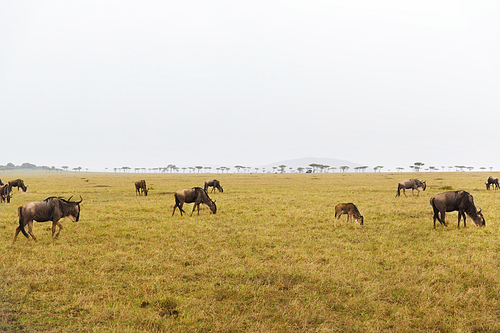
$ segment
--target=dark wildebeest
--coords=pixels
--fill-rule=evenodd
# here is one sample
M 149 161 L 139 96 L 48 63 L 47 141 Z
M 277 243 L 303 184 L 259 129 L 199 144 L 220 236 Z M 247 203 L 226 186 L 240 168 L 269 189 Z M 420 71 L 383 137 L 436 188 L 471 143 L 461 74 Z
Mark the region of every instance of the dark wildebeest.
M 464 228 L 466 225 L 466 214 L 472 219 L 477 226 L 485 226 L 485 220 L 482 214 L 481 209 L 477 210 L 474 203 L 472 195 L 465 191 L 451 191 L 447 192 L 441 193 L 430 199 L 430 203 L 433 209 L 434 215 L 433 214 L 434 228 L 436 227 L 436 219 L 442 224 L 446 226 L 445 217 L 445 212 L 458 211 L 458 228 L 459 228 L 461 217 L 463 217 Z
M 19 188 L 20 188 L 24 191 L 22 192 L 26 192 L 27 188 L 28 187 L 24 185 L 24 181 L 21 179 L 16 179 L 8 182 L 11 187 L 17 187 L 19 192 Z
M 485 184 L 486 186 L 486 188 L 488 191 L 493 184 L 493 189 L 500 189 L 499 180 L 497 177 L 490 176 Z
M 2 186 L 0 186 L 0 202 L 5 202 L 10 203 L 11 193 L 11 187 L 9 184 L 5 184 Z
M 194 188 L 178 190 L 174 195 L 175 199 L 175 204 L 172 216 L 173 216 L 177 207 L 178 207 L 181 215 L 186 212 L 182 208 L 184 203 L 195 203 L 192 212 L 191 217 L 196 207 L 198 208 L 198 216 L 199 214 L 199 207 L 201 203 L 206 204 L 210 209 L 213 214 L 216 214 L 217 208 L 215 202 L 210 199 L 206 191 L 202 188 L 198 187 L 194 187 Z
M 62 226 L 59 221 L 61 218 L 68 217 L 75 222 L 79 221 L 80 211 L 80 203 L 83 201 L 80 195 L 80 201 L 71 201 L 72 196 L 67 200 L 57 197 L 48 197 L 46 200 L 27 203 L 18 208 L 19 224 L 16 230 L 13 242 L 14 243 L 20 231 L 22 232 L 25 237 L 29 238 L 29 233 L 36 242 L 37 240 L 33 232 L 33 221 L 42 222 L 52 221 L 52 239 L 56 239 L 62 229 Z M 27 224 L 28 227 L 28 234 L 24 228 Z M 55 235 L 56 226 L 60 227 L 58 231 Z
M 142 194 L 143 192 L 145 196 L 147 196 L 148 190 L 147 186 L 146 188 L 146 184 L 145 180 L 141 180 L 136 182 L 135 181 L 136 194 L 136 196 L 138 192 L 140 196 L 142 191 Z
M 216 188 L 217 188 L 219 192 L 223 192 L 223 188 L 221 186 L 219 181 L 214 179 L 215 180 L 211 180 L 205 181 L 204 186 L 204 190 L 207 191 L 208 189 L 208 187 L 212 187 L 212 192 L 214 192 Z
M 362 225 L 364 220 L 357 207 L 352 203 L 340 203 L 335 206 L 335 216 L 337 220 L 340 220 L 341 215 L 343 214 L 347 214 L 347 222 L 352 221 L 353 221 L 353 219 L 358 222 Z
M 424 192 L 426 188 L 426 183 L 425 181 L 423 182 L 417 179 L 409 179 L 398 183 L 398 187 L 397 194 L 396 196 L 400 196 L 400 192 L 402 188 L 403 189 L 403 193 L 406 197 L 405 190 L 408 189 L 412 189 L 412 196 L 415 190 L 419 191 L 418 192 L 417 197 L 419 194 L 421 188 Z

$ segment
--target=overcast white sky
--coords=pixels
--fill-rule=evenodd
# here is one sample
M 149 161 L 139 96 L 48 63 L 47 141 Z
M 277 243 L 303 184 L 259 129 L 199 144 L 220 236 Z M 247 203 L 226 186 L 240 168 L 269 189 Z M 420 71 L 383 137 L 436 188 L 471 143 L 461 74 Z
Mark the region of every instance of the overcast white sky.
M 81 167 L 91 170 L 127 166 L 131 167 L 190 166 L 258 166 L 285 160 L 312 156 L 347 160 L 369 166 L 406 167 L 420 160 L 426 166 L 459 165 L 500 168 L 499 129 L 500 83 L 500 2 L 496 1 L 220 1 L 129 1 L 16 1 L 0 2 L 0 103 L 2 131 L 0 164 L 29 162 L 37 165 Z

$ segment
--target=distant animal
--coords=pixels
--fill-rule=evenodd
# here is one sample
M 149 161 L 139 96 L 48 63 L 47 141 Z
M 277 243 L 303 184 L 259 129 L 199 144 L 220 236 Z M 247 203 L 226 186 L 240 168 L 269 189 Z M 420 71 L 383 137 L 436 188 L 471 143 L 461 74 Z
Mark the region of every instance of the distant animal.
M 339 221 L 342 214 L 347 214 L 347 222 L 352 221 L 353 221 L 353 219 L 362 225 L 363 225 L 364 221 L 363 217 L 360 213 L 357 207 L 352 203 L 340 203 L 335 206 L 335 218 Z
M 208 189 L 208 187 L 212 187 L 212 191 L 210 192 L 214 192 L 216 188 L 217 188 L 219 192 L 223 192 L 223 188 L 221 186 L 219 181 L 215 179 L 213 180 L 209 180 L 205 181 L 204 186 L 204 190 L 207 191 Z
M 406 197 L 405 190 L 408 189 L 412 189 L 412 196 L 415 190 L 419 191 L 418 192 L 417 196 L 419 195 L 420 191 L 420 190 L 425 191 L 426 187 L 426 183 L 425 181 L 423 182 L 417 179 L 411 179 L 403 181 L 402 181 L 398 184 L 397 195 L 395 196 L 400 196 L 400 192 L 402 188 L 403 192 L 403 193 Z
M 61 218 L 68 217 L 75 222 L 79 221 L 80 211 L 80 204 L 83 200 L 80 195 L 80 201 L 71 201 L 72 196 L 67 200 L 60 197 L 49 197 L 42 201 L 30 202 L 18 207 L 19 225 L 16 230 L 13 242 L 15 242 L 19 232 L 22 232 L 25 237 L 29 238 L 29 233 L 36 242 L 38 240 L 33 233 L 33 221 L 42 222 L 52 221 L 52 239 L 57 239 L 62 229 L 62 226 L 59 221 Z M 26 225 L 28 226 L 28 233 L 24 230 Z M 56 233 L 56 226 L 60 229 Z
M 27 188 L 27 186 L 25 186 L 24 181 L 21 179 L 16 179 L 8 182 L 11 187 L 17 187 L 17 188 L 19 192 L 19 188 L 20 188 L 24 191 L 22 192 L 26 192 Z
M 0 186 L 0 202 L 5 202 L 10 203 L 11 193 L 11 187 L 9 184 L 5 184 L 2 186 Z
M 497 177 L 490 176 L 485 184 L 486 185 L 486 189 L 489 190 L 492 185 L 493 187 L 493 189 L 500 189 L 499 180 Z
M 436 219 L 443 225 L 447 226 L 445 219 L 445 212 L 458 211 L 458 227 L 459 229 L 461 217 L 463 217 L 463 223 L 466 228 L 466 214 L 472 219 L 477 226 L 485 226 L 485 221 L 481 209 L 477 210 L 473 200 L 473 196 L 469 193 L 465 191 L 451 191 L 438 194 L 429 200 L 435 214 L 433 216 L 434 228 L 436 228 Z
M 147 189 L 145 180 L 135 181 L 136 195 L 138 194 L 140 195 L 143 193 L 146 197 L 148 193 L 148 187 Z
M 174 194 L 175 200 L 175 204 L 172 216 L 174 215 L 176 208 L 179 208 L 180 214 L 185 213 L 185 212 L 182 208 L 184 203 L 194 203 L 193 209 L 190 216 L 191 217 L 196 207 L 198 209 L 198 216 L 199 214 L 199 207 L 202 203 L 208 206 L 213 214 L 216 214 L 217 208 L 215 202 L 210 199 L 207 193 L 203 188 L 197 187 L 192 188 L 179 190 Z

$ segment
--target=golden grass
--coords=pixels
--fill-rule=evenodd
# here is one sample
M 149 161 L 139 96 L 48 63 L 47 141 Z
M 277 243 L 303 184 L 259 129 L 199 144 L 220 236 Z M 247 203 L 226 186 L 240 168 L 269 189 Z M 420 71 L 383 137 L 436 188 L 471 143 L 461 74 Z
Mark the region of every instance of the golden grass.
M 489 173 L 356 174 L 106 174 L 71 174 L 21 174 L 29 188 L 26 194 L 15 190 L 11 204 L 0 204 L 0 287 L 0 332 L 288 332 L 376 332 L 383 331 L 416 332 L 443 331 L 482 332 L 500 331 L 499 225 L 497 221 L 500 191 L 486 191 L 484 183 Z M 76 224 L 64 219 L 60 238 L 52 243 L 50 236 L 50 223 L 35 223 L 34 231 L 39 243 L 20 237 L 15 245 L 11 245 L 17 222 L 17 207 L 29 201 L 41 200 L 52 195 L 83 196 L 81 219 Z M 468 218 L 468 227 L 456 229 L 457 212 L 448 214 L 449 227 L 432 228 L 432 211 L 429 198 L 448 189 L 464 189 L 473 194 L 476 205 L 482 208 L 486 221 L 486 228 L 476 228 Z M 206 207 L 197 215 L 172 216 L 173 194 L 177 189 L 203 185 L 203 181 L 215 177 L 221 181 L 225 193 L 210 194 L 219 207 L 213 216 Z M 340 202 L 355 202 L 365 219 L 365 226 L 334 220 L 334 205 Z M 398 181 L 416 177 L 427 181 L 428 189 L 419 196 L 395 197 Z M 148 197 L 135 196 L 134 180 L 145 179 L 150 189 Z M 186 204 L 185 209 L 189 214 L 193 204 Z

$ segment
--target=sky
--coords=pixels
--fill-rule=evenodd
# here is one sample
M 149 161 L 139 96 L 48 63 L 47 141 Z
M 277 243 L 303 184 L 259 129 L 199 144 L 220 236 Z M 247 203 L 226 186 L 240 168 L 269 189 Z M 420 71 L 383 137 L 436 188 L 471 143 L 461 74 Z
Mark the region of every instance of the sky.
M 32 1 L 18 0 L 0 2 L 0 102 L 2 133 L 0 165 L 30 163 L 38 165 L 80 167 L 92 170 L 121 167 L 210 166 L 260 166 L 280 161 L 308 157 L 341 159 L 368 166 L 405 167 L 421 162 L 428 166 L 467 166 L 500 169 L 499 139 L 500 71 L 500 3 L 496 1 L 294 1 L 225 1 L 219 0 L 143 1 Z

